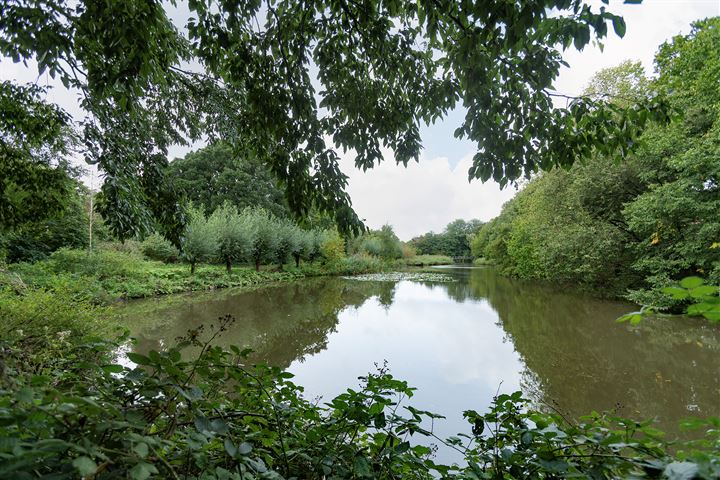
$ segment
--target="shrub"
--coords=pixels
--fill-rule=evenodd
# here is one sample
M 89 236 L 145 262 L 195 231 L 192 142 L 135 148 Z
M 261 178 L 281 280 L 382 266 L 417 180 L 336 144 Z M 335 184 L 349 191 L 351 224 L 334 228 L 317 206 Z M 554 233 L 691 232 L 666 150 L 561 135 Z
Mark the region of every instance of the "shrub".
M 345 241 L 336 230 L 326 230 L 318 234 L 317 238 L 320 242 L 320 249 L 319 247 L 320 254 L 325 261 L 331 263 L 336 262 L 345 257 Z
M 141 245 L 141 251 L 145 257 L 151 260 L 161 261 L 165 263 L 172 263 L 177 261 L 179 254 L 178 249 L 170 242 L 162 236 L 156 233 L 155 233 L 144 240 Z

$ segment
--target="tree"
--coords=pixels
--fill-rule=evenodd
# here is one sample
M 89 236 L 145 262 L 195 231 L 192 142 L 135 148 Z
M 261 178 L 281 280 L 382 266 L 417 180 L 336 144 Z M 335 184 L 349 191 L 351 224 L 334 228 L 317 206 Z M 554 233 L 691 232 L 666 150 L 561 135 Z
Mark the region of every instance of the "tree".
M 276 257 L 278 244 L 278 238 L 274 219 L 268 212 L 263 209 L 258 208 L 256 209 L 247 209 L 241 214 L 246 218 L 246 222 L 252 230 L 252 242 L 250 252 L 250 257 L 254 263 L 256 271 L 259 271 L 262 263 L 274 261 Z
M 457 219 L 447 225 L 442 233 L 438 234 L 431 232 L 412 239 L 411 244 L 417 249 L 418 253 L 428 255 L 445 255 L 455 257 L 466 257 L 470 255 L 470 238 L 479 231 L 484 222 L 477 219 L 468 221 Z
M 29 221 L 39 221 L 61 215 L 75 196 L 77 170 L 71 168 L 67 158 L 73 146 L 74 140 L 68 115 L 59 108 L 42 100 L 43 89 L 35 85 L 19 86 L 3 80 L 0 84 L 0 230 L 8 229 Z
M 217 253 L 218 247 L 218 241 L 216 233 L 213 229 L 213 225 L 209 222 L 202 210 L 196 207 L 190 207 L 188 210 L 188 219 L 183 236 L 181 239 L 182 252 L 186 259 L 190 262 L 191 268 L 191 274 L 195 274 L 196 264 L 199 262 L 209 260 Z
M 167 174 L 171 183 L 181 197 L 205 208 L 205 213 L 209 215 L 228 201 L 240 211 L 248 207 L 262 207 L 277 217 L 287 217 L 289 213 L 282 191 L 267 167 L 251 157 L 243 158 L 237 156 L 230 145 L 219 141 L 194 152 L 189 153 L 183 158 L 176 159 L 170 163 Z
M 254 229 L 250 224 L 246 217 L 242 217 L 234 205 L 226 201 L 226 202 L 215 210 L 210 217 L 208 221 L 210 228 L 217 238 L 217 255 L 221 261 L 226 265 L 227 274 L 231 272 L 233 263 L 237 262 L 249 257 L 252 250 L 254 237 Z
M 649 287 L 665 287 L 686 276 L 699 274 L 708 277 L 711 283 L 720 283 L 720 157 L 720 93 L 716 85 L 720 67 L 720 17 L 696 22 L 688 35 L 680 35 L 661 46 L 656 58 L 657 81 L 654 88 L 667 92 L 673 106 L 683 115 L 667 126 L 659 126 L 647 132 L 642 148 L 638 153 L 639 160 L 648 167 L 642 172 L 643 179 L 649 187 L 624 207 L 623 214 L 629 229 L 637 239 L 635 246 L 636 261 L 634 266 L 647 280 Z M 632 298 L 641 303 L 652 303 L 648 296 L 638 295 Z
M 285 261 L 286 263 L 292 254 L 296 260 L 297 265 L 301 248 L 300 229 L 293 223 L 286 220 L 276 220 L 275 226 L 277 239 L 276 257 L 282 271 Z
M 0 4 L 0 54 L 16 61 L 37 60 L 40 72 L 48 72 L 81 93 L 81 107 L 89 114 L 83 126 L 83 154 L 103 171 L 105 178 L 98 205 L 112 231 L 122 238 L 160 226 L 168 238 L 179 239 L 185 219 L 171 185 L 164 179 L 168 146 L 207 137 L 227 140 L 240 155 L 251 154 L 268 167 L 284 186 L 290 210 L 301 216 L 313 208 L 331 214 L 344 233 L 363 229 L 345 190 L 347 179 L 338 166 L 338 149 L 355 151 L 358 168 L 369 169 L 382 160 L 381 147 L 388 146 L 402 165 L 418 158 L 421 148 L 420 127 L 459 106 L 466 110 L 465 119 L 454 134 L 476 142 L 478 149 L 468 173 L 469 179 L 494 179 L 504 185 L 536 171 L 558 165 L 566 166 L 595 152 L 625 156 L 648 120 L 668 116 L 663 99 L 653 98 L 629 108 L 588 97 L 575 98 L 562 108 L 553 107 L 554 85 L 563 62 L 560 50 L 572 46 L 578 49 L 607 35 L 609 21 L 618 36 L 625 35 L 625 21 L 603 8 L 597 11 L 582 0 L 544 0 L 508 2 L 457 2 L 430 0 L 407 2 L 288 0 L 242 4 L 209 0 L 188 2 L 187 38 L 173 25 L 160 2 L 129 0 L 121 2 L 9 0 Z M 182 67 L 189 63 L 201 66 L 192 72 Z
M 67 192 L 66 197 L 61 200 L 62 205 L 60 210 L 50 208 L 47 212 L 36 217 L 27 217 L 23 221 L 19 220 L 13 225 L 0 228 L 0 250 L 4 250 L 4 259 L 10 263 L 19 262 L 30 262 L 43 259 L 48 255 L 62 247 L 75 248 L 84 248 L 88 246 L 88 212 L 86 202 L 90 196 L 90 192 L 78 181 L 67 179 L 68 183 L 74 186 Z M 96 230 L 96 236 L 102 237 L 102 232 Z

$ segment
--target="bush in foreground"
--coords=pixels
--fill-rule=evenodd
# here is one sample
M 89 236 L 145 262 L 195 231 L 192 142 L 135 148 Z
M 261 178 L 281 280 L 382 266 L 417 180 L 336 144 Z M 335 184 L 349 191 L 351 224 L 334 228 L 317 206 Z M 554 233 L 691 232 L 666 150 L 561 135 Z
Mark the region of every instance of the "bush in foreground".
M 118 344 L 97 342 L 76 347 L 66 340 L 64 354 L 37 365 L 27 356 L 21 344 L 2 346 L 4 371 L 0 381 L 0 478 L 128 478 L 136 480 L 151 478 L 243 479 L 321 478 L 502 479 L 527 478 L 716 478 L 720 473 L 717 438 L 680 446 L 675 457 L 668 452 L 669 445 L 647 424 L 596 414 L 571 424 L 558 416 L 529 410 L 520 393 L 497 395 L 488 413 L 465 412 L 470 432 L 444 441 L 435 436 L 430 426 L 441 417 L 403 403 L 415 390 L 383 369 L 362 379 L 361 389 L 349 389 L 323 406 L 303 399 L 302 388 L 290 382 L 292 375 L 272 367 L 246 365 L 246 351 L 211 346 L 212 339 L 232 320 L 224 317 L 208 342 L 199 345 L 197 332 L 192 333 L 177 347 L 145 355 L 127 354 L 139 367 L 129 368 L 109 361 Z M 436 463 L 432 441 L 461 452 L 467 461 L 458 467 Z M 183 360 L 180 348 L 194 343 L 201 352 L 195 361 Z

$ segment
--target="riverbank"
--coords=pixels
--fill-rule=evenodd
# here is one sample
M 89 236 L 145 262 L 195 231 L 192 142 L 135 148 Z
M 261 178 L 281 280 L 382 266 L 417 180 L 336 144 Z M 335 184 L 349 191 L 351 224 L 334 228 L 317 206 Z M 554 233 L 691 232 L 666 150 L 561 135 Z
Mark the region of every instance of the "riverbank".
M 89 334 L 108 334 L 116 325 L 109 319 L 108 307 L 121 300 L 227 288 L 254 288 L 311 277 L 376 273 L 406 268 L 410 265 L 427 266 L 452 262 L 449 257 L 415 257 L 411 264 L 404 260 L 388 261 L 365 255 L 344 257 L 331 261 L 302 262 L 297 267 L 293 264 L 264 266 L 259 272 L 249 266 L 236 266 L 228 273 L 223 265 L 199 265 L 193 274 L 187 265 L 180 263 L 166 263 L 148 260 L 135 253 L 110 250 L 87 251 L 65 249 L 53 253 L 48 259 L 34 263 L 12 264 L 0 270 L 0 302 L 3 306 L 0 316 L 0 335 L 7 337 L 15 330 L 65 332 L 78 336 Z

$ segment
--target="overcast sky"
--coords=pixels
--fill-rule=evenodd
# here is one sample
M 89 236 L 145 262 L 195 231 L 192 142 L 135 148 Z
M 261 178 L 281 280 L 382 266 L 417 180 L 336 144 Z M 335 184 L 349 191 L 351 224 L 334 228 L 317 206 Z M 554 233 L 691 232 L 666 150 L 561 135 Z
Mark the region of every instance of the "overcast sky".
M 468 182 L 467 173 L 471 158 L 476 151 L 472 142 L 455 140 L 453 133 L 464 117 L 464 111 L 455 111 L 445 121 L 423 129 L 424 152 L 419 163 L 411 165 L 406 169 L 395 165 L 390 154 L 385 164 L 364 173 L 354 169 L 350 158 L 344 158 L 342 169 L 350 177 L 349 190 L 355 210 L 373 229 L 389 222 L 403 241 L 430 230 L 439 232 L 451 221 L 458 218 L 488 220 L 500 213 L 501 206 L 517 192 L 510 186 L 501 191 L 493 180 L 484 184 L 478 181 Z M 579 94 L 592 76 L 600 69 L 616 65 L 625 60 L 641 61 L 649 74 L 653 74 L 653 59 L 659 45 L 677 34 L 689 32 L 692 21 L 720 14 L 720 0 L 645 0 L 641 5 L 625 5 L 617 1 L 611 1 L 609 10 L 626 18 L 627 31 L 622 40 L 612 34 L 605 40 L 603 52 L 597 47 L 588 47 L 581 52 L 571 49 L 564 55 L 571 68 L 564 68 L 556 85 L 558 92 L 570 95 Z
M 386 160 L 382 165 L 364 173 L 354 168 L 352 158 L 348 155 L 343 158 L 341 168 L 350 177 L 349 190 L 355 210 L 372 229 L 387 223 L 392 224 L 401 239 L 406 240 L 430 230 L 440 232 L 448 222 L 458 218 L 488 220 L 500 213 L 501 205 L 516 193 L 512 186 L 501 191 L 496 183 L 467 182 L 467 171 L 475 148 L 471 142 L 455 140 L 453 131 L 461 124 L 465 112 L 456 109 L 443 121 L 422 129 L 424 149 L 420 162 L 404 168 L 396 166 L 391 152 L 386 152 Z M 563 70 L 556 86 L 557 91 L 570 95 L 579 94 L 595 72 L 629 59 L 641 61 L 650 75 L 653 71 L 652 60 L 659 45 L 675 35 L 688 32 L 692 21 L 720 14 L 720 0 L 646 0 L 640 5 L 624 5 L 618 1 L 611 1 L 610 10 L 625 17 L 627 27 L 626 36 L 620 40 L 611 33 L 602 51 L 597 47 L 589 47 L 580 53 L 571 48 L 564 57 L 571 66 Z M 77 105 L 77 96 L 46 76 L 37 79 L 36 69 L 2 59 L 0 66 L 0 78 L 53 86 L 48 97 L 79 119 L 83 116 Z M 184 154 L 187 149 L 175 148 L 170 151 L 171 158 Z

